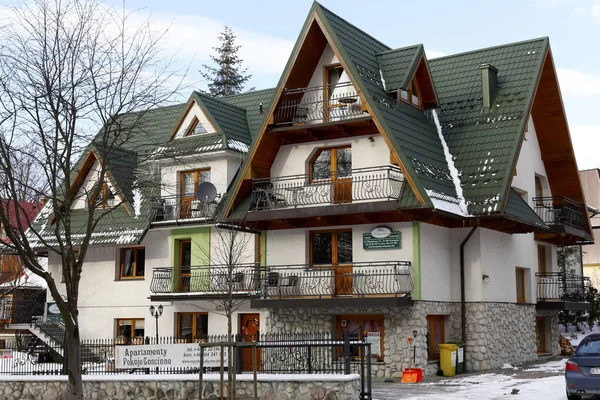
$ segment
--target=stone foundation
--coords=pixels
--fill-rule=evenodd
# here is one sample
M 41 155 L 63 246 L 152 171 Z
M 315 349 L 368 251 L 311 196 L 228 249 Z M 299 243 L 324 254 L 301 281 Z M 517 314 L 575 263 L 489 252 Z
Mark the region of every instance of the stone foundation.
M 119 377 L 111 377 L 111 380 L 91 380 L 87 376 L 84 382 L 84 398 L 98 400 L 195 400 L 199 398 L 198 393 L 198 376 L 177 376 L 178 380 L 160 381 L 148 379 L 142 380 L 119 380 Z M 266 380 L 258 382 L 258 398 L 268 400 L 351 400 L 360 398 L 360 377 L 357 375 L 343 376 L 343 379 L 322 381 L 308 379 L 284 381 L 270 381 Z M 0 381 L 0 399 L 7 400 L 60 400 L 64 398 L 67 388 L 66 376 L 62 381 L 56 376 L 54 380 L 34 381 L 18 381 L 18 376 L 12 381 L 4 380 Z M 208 381 L 203 383 L 203 398 L 218 398 L 220 393 L 220 386 L 219 382 Z M 253 381 L 244 380 L 237 382 L 236 396 L 241 398 L 253 396 Z M 160 380 L 161 376 L 155 376 L 151 378 Z
M 419 301 L 415 301 L 412 306 L 397 308 L 390 307 L 368 308 L 337 308 L 327 309 L 321 308 L 273 309 L 266 313 L 266 321 L 262 324 L 266 332 L 281 333 L 335 332 L 335 316 L 340 315 L 364 314 L 384 315 L 384 361 L 378 362 L 373 360 L 372 375 L 376 377 L 400 377 L 404 368 L 415 366 L 422 369 L 425 375 L 435 374 L 439 368 L 439 363 L 428 361 L 427 342 L 427 315 L 446 315 L 445 326 L 446 341 L 459 340 L 461 335 L 460 303 Z M 467 371 L 479 371 L 503 367 L 504 363 L 516 364 L 537 359 L 535 333 L 535 306 L 510 303 L 500 303 L 483 302 L 466 304 L 467 326 L 466 332 L 465 365 Z M 414 344 L 416 348 L 413 362 L 412 351 L 409 347 L 407 338 L 413 336 L 413 331 L 418 331 Z

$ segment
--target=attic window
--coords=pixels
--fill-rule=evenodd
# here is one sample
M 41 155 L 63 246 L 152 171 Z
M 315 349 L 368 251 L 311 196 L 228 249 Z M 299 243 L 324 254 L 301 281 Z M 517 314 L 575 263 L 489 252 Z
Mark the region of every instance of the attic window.
M 207 132 L 203 125 L 200 123 L 197 117 L 194 117 L 185 132 L 184 137 L 200 134 L 206 133 Z
M 98 199 L 97 203 L 93 197 L 90 200 L 90 204 L 96 204 L 96 207 L 103 208 L 112 207 L 114 204 L 115 195 L 113 193 L 110 189 L 107 183 L 105 182 L 102 187 L 98 195 Z
M 422 96 L 415 77 L 410 84 L 408 90 L 404 89 L 400 90 L 400 100 L 404 101 L 418 108 L 423 109 Z

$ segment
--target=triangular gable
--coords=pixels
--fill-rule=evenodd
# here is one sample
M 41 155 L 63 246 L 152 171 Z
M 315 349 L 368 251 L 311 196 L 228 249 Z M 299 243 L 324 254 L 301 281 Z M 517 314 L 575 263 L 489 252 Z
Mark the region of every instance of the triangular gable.
M 206 112 L 199 103 L 196 96 L 193 94 L 188 101 L 188 104 L 186 109 L 182 115 L 179 122 L 173 132 L 171 138 L 176 139 L 203 134 L 209 134 L 218 132 L 214 124 L 210 119 Z
M 436 108 L 439 104 L 425 54 L 423 44 L 385 51 L 377 54 L 377 58 L 384 83 L 384 88 L 386 92 L 393 93 L 399 90 L 409 90 L 414 79 L 415 80 L 421 92 L 423 105 L 425 109 Z
M 428 166 L 431 181 L 445 181 L 438 185 L 431 185 L 438 191 L 451 196 L 456 195 L 444 160 L 443 151 L 433 124 L 416 108 L 405 105 L 416 110 L 416 114 L 399 106 L 390 118 L 399 117 L 405 119 L 406 124 L 400 128 L 398 133 L 389 134 L 392 130 L 386 126 L 385 119 L 379 111 L 378 97 L 383 97 L 389 101 L 390 97 L 383 89 L 376 54 L 389 48 L 325 9 L 315 2 L 313 5 L 279 82 L 275 96 L 268 115 L 272 116 L 279 103 L 284 88 L 306 87 L 309 83 L 315 68 L 327 44 L 331 46 L 337 58 L 357 90 L 389 148 L 396 155 L 406 180 L 414 191 L 419 203 L 432 207 L 425 188 L 419 182 L 412 163 L 420 158 L 416 154 L 411 158 L 403 154 L 398 139 L 413 131 L 418 140 L 434 141 L 425 146 L 436 147 L 437 154 L 431 160 L 426 157 L 419 162 Z M 271 164 L 268 159 L 275 157 L 280 145 L 276 135 L 264 135 L 267 128 L 273 117 L 266 119 L 260 135 L 253 144 L 244 170 L 234 188 L 234 192 L 224 216 L 230 213 L 235 203 L 241 201 L 238 194 L 241 187 L 248 191 L 248 183 L 243 181 L 251 178 L 268 176 Z M 368 49 L 368 54 L 365 58 L 355 52 L 350 57 L 344 48 L 343 41 L 359 42 L 361 50 Z M 337 34 L 341 29 L 344 36 L 341 41 Z M 416 143 L 412 138 L 407 137 L 406 143 Z M 254 161 L 260 148 L 260 160 Z M 331 27 L 336 24 L 337 31 Z

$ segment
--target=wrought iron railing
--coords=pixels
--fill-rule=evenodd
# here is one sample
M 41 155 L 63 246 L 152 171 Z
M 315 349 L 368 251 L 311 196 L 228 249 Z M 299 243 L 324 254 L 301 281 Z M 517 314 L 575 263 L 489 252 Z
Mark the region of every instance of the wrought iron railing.
M 553 272 L 549 273 L 536 273 L 537 281 L 537 297 L 538 301 L 578 301 L 583 302 L 587 301 L 586 293 L 590 282 L 589 277 L 560 272 Z
M 251 211 L 271 210 L 284 208 L 331 204 L 339 204 L 366 201 L 397 199 L 400 195 L 404 177 L 400 169 L 394 166 L 388 165 L 355 169 L 342 172 L 327 174 L 328 179 L 316 179 L 314 175 L 304 174 L 253 180 L 252 198 Z
M 279 104 L 274 113 L 274 125 L 300 125 L 312 123 L 341 121 L 366 115 L 361 103 L 361 98 L 349 81 L 332 85 L 291 89 L 286 89 L 283 93 Z
M 157 222 L 183 220 L 197 219 L 212 220 L 218 203 L 204 203 L 199 200 L 177 196 L 166 196 L 154 201 L 153 210 L 152 221 Z
M 254 264 L 244 264 L 229 268 L 225 266 L 203 266 L 164 268 L 154 268 L 150 289 L 154 293 L 177 293 L 192 292 L 209 295 L 222 295 L 230 292 L 239 295 L 267 298 L 276 298 L 353 296 L 360 297 L 378 295 L 403 295 L 411 293 L 414 287 L 412 277 L 411 263 L 407 261 L 389 261 L 385 262 L 358 262 L 336 266 L 314 265 L 303 264 L 265 267 Z
M 150 288 L 153 293 L 172 293 L 195 292 L 210 294 L 222 294 L 229 293 L 230 290 L 235 293 L 247 295 L 256 295 L 258 291 L 257 283 L 260 280 L 254 275 L 262 273 L 255 263 L 241 264 L 229 267 L 224 265 L 209 265 L 182 267 L 154 268 Z
M 585 225 L 586 212 L 585 211 L 583 205 L 566 197 L 537 197 L 532 199 L 535 205 L 535 211 L 543 222 L 549 225 L 564 225 L 576 228 L 583 229 Z

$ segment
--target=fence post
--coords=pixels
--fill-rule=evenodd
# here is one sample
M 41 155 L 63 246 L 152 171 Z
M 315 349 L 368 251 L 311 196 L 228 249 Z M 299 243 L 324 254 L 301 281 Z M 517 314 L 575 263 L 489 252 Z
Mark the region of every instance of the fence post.
M 351 365 L 350 362 L 351 358 L 350 347 L 350 336 L 348 331 L 344 331 L 344 345 L 345 367 L 345 374 L 348 375 L 350 374 Z
M 146 336 L 144 341 L 146 345 L 149 345 L 150 343 L 150 338 L 147 336 Z M 150 368 L 146 368 L 145 370 L 145 374 L 150 374 Z M 114 355 L 114 352 L 113 353 Z
M 234 356 L 235 360 L 234 361 L 235 365 L 234 372 L 239 373 L 241 373 L 242 359 L 242 347 L 233 347 L 234 351 Z M 242 341 L 242 338 L 240 334 L 236 334 L 233 338 L 235 342 Z
M 371 373 L 371 362 L 372 358 L 371 349 L 371 343 L 368 343 L 367 346 L 368 351 L 367 352 L 367 374 L 366 372 L 367 378 L 367 396 L 366 398 L 370 399 L 372 398 L 371 379 L 372 378 Z
M 68 375 L 68 349 L 67 334 L 66 327 L 64 333 L 63 338 L 64 336 L 63 345 L 63 362 L 62 375 Z M 81 339 L 80 341 L 80 352 L 81 350 Z
M 308 355 L 307 359 L 308 367 L 308 373 L 311 374 L 312 374 L 312 347 L 310 344 L 308 347 Z
M 200 363 L 199 368 L 200 366 L 199 373 L 199 397 L 198 395 L 199 400 L 202 400 L 203 396 L 203 378 L 204 358 L 204 346 L 202 346 L 202 343 L 199 343 L 200 349 Z

